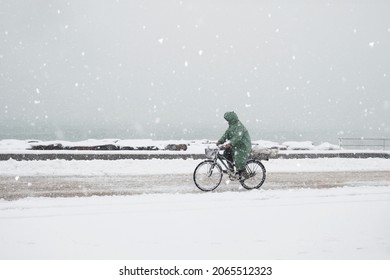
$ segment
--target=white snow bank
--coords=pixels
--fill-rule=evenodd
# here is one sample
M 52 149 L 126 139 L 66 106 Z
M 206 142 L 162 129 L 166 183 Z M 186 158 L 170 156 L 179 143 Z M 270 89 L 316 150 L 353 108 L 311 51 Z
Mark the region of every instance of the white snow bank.
M 374 158 L 361 159 L 349 158 L 319 158 L 317 159 L 273 159 L 264 163 L 268 172 L 333 172 L 356 171 L 390 171 L 390 159 Z
M 163 160 L 159 159 L 151 159 L 149 160 L 96 160 L 86 161 L 82 160 L 76 161 L 59 160 L 41 161 L 18 161 L 14 160 L 0 161 L 0 176 L 78 176 L 95 176 L 99 175 L 103 176 L 130 175 L 167 174 L 191 174 L 197 165 L 202 160 L 184 159 Z M 344 171 L 390 171 L 390 160 L 377 158 L 359 159 L 329 158 L 324 159 L 274 159 L 263 162 L 268 172 L 321 172 Z
M 336 145 L 331 144 L 327 142 L 321 144 L 316 146 L 311 142 L 309 141 L 298 142 L 294 141 L 290 141 L 288 142 L 284 142 L 280 148 L 284 150 L 340 150 L 340 147 Z
M 53 199 L 43 198 L 12 201 L 0 201 L 0 259 L 219 259 L 390 259 L 390 187 L 345 187 L 327 189 L 260 190 L 236 193 L 209 193 L 177 195 L 146 195 L 119 197 L 59 198 Z
M 63 147 L 93 147 L 107 145 L 114 145 L 120 148 L 125 147 L 156 147 L 161 150 L 171 144 L 184 144 L 188 147 L 187 152 L 192 153 L 203 153 L 206 147 L 215 145 L 216 141 L 204 139 L 200 140 L 163 140 L 141 139 L 130 139 L 126 140 L 114 139 L 103 139 L 99 140 L 95 139 L 89 139 L 84 141 L 72 142 L 59 140 L 51 141 L 27 140 L 17 140 L 8 139 L 4 140 L 0 140 L 0 151 L 14 151 L 31 149 L 33 145 L 41 145 L 45 146 L 54 145 L 60 145 Z M 331 144 L 326 142 L 316 146 L 311 141 L 293 142 L 285 142 L 281 144 L 275 142 L 263 140 L 252 141 L 253 145 L 257 145 L 262 148 L 270 148 L 284 150 L 340 150 L 339 146 Z
M 28 140 L 21 140 L 7 139 L 3 139 L 5 140 L 0 140 L 0 151 L 22 150 L 24 150 L 31 149 L 31 145 Z

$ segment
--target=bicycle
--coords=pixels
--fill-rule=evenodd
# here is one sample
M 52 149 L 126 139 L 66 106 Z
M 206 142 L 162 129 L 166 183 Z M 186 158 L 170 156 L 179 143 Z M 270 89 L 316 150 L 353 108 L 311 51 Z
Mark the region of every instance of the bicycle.
M 251 158 L 246 163 L 246 167 L 247 176 L 240 178 L 239 174 L 236 172 L 234 163 L 228 160 L 224 155 L 220 153 L 224 148 L 223 146 L 219 146 L 213 149 L 207 148 L 205 150 L 205 154 L 207 159 L 198 164 L 193 173 L 193 179 L 196 186 L 203 191 L 213 191 L 219 186 L 222 180 L 223 174 L 227 174 L 230 180 L 234 181 L 238 180 L 243 187 L 248 190 L 260 188 L 264 183 L 266 176 L 266 170 L 264 166 L 259 160 Z

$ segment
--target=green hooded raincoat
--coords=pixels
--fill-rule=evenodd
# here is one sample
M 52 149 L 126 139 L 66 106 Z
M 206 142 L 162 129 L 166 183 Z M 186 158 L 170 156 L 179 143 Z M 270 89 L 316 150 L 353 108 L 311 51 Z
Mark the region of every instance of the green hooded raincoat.
M 234 158 L 234 162 L 236 166 L 237 170 L 244 170 L 246 163 L 251 152 L 251 140 L 248 131 L 244 126 L 239 120 L 237 114 L 234 112 L 227 112 L 224 116 L 225 120 L 229 123 L 229 127 L 219 141 L 220 143 L 224 143 L 229 140 L 233 151 Z

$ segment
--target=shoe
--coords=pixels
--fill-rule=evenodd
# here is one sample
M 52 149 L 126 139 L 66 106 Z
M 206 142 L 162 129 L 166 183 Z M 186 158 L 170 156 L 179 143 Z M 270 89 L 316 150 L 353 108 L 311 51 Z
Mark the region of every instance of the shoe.
M 238 171 L 239 179 L 239 181 L 242 181 L 248 179 L 250 177 L 246 170 L 240 170 L 242 171 Z

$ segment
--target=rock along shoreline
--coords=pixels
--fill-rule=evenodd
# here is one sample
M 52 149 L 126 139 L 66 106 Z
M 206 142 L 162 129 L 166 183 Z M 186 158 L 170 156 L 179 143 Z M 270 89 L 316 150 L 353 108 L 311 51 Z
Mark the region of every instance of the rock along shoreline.
M 139 152 L 134 152 L 90 151 L 77 151 L 73 152 L 63 151 L 59 152 L 51 151 L 31 151 L 25 152 L 19 151 L 17 152 L 6 152 L 0 153 L 0 161 L 14 160 L 19 161 L 31 161 L 54 160 L 122 160 L 127 159 L 138 160 L 161 159 L 165 160 L 180 159 L 205 159 L 205 154 L 189 153 L 180 151 L 176 152 L 147 151 Z M 318 152 L 312 151 L 308 152 L 300 151 L 281 151 L 270 159 L 304 159 L 327 158 L 377 158 L 390 159 L 390 152 L 363 151 L 336 151 Z

